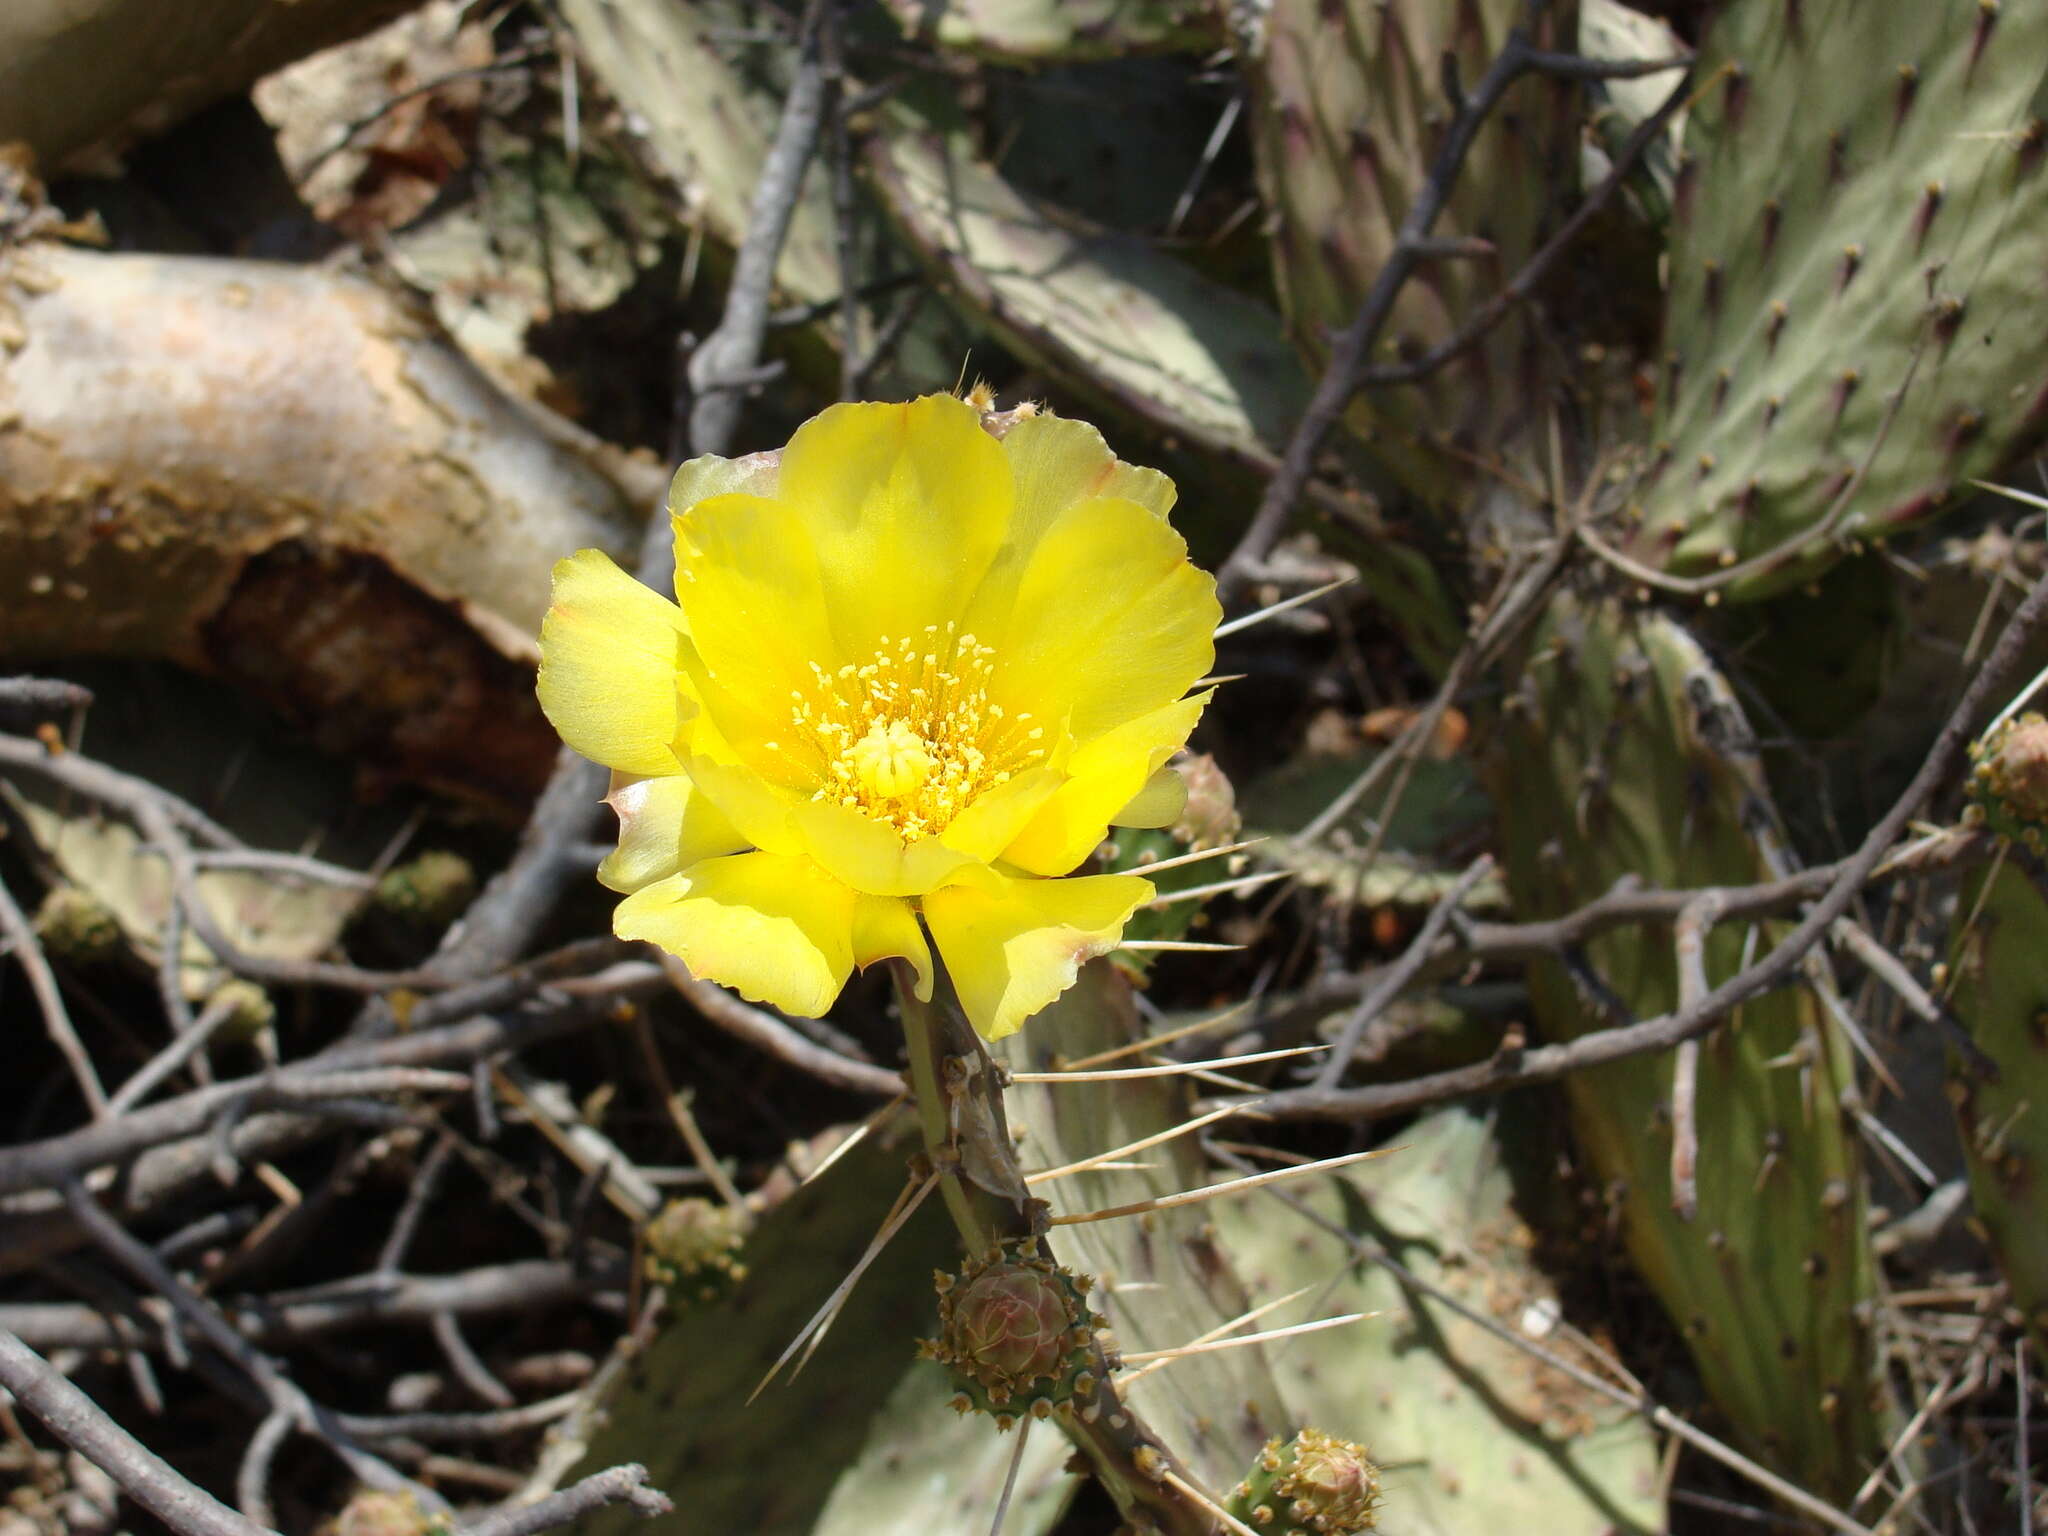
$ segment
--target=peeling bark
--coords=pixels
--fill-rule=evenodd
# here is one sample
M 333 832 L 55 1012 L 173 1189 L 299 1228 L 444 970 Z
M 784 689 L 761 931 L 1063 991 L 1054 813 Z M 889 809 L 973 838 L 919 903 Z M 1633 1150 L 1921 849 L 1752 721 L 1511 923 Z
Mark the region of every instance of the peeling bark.
M 666 476 L 503 393 L 409 299 L 358 275 L 249 262 L 99 254 L 42 246 L 0 255 L 0 305 L 12 307 L 20 344 L 0 354 L 0 662 L 96 653 L 164 656 L 246 686 L 310 725 L 322 744 L 390 773 L 509 807 L 544 781 L 555 741 L 531 700 L 531 664 L 552 561 L 581 546 L 631 548 L 640 509 L 658 500 Z

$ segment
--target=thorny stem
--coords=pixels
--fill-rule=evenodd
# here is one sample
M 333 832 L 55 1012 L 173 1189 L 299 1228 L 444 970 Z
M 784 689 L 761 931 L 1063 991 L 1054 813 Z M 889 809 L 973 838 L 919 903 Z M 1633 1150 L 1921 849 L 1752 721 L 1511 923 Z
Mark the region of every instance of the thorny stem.
M 1004 1112 L 997 1070 L 962 1013 L 943 974 L 930 1003 L 917 1000 L 914 973 L 905 961 L 890 962 L 904 1027 L 912 1085 L 927 1154 L 940 1177 L 940 1189 L 968 1252 L 977 1256 L 1000 1244 L 1031 1238 L 1046 1248 L 1047 1205 L 1028 1194 Z M 1122 1402 L 1110 1378 L 1107 1359 L 1097 1343 L 1094 1373 L 1098 1383 L 1088 1405 L 1098 1410 L 1088 1417 L 1068 1406 L 1055 1419 L 1086 1457 L 1130 1524 L 1175 1536 L 1216 1536 L 1216 1517 L 1168 1475 L 1186 1470 Z

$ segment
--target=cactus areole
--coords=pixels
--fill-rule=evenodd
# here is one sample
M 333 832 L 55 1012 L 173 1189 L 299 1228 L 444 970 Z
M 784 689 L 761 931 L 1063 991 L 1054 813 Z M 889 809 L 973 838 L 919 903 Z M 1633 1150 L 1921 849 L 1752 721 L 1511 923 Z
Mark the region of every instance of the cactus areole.
M 960 1412 L 980 1411 L 992 1414 L 1002 1430 L 1011 1427 L 1025 1411 L 1040 1419 L 1093 1392 L 1095 1367 L 1094 1330 L 1104 1323 L 1085 1303 L 1090 1280 L 1022 1248 L 971 1263 L 958 1275 L 935 1275 L 940 1298 L 940 1337 L 920 1344 L 921 1354 L 950 1366 L 961 1389 L 952 1402 Z
M 1380 1488 L 1377 1470 L 1363 1447 L 1307 1426 L 1290 1441 L 1269 1440 L 1249 1475 L 1233 1492 L 1226 1506 L 1231 1515 L 1259 1532 L 1282 1536 L 1341 1536 L 1375 1529 Z

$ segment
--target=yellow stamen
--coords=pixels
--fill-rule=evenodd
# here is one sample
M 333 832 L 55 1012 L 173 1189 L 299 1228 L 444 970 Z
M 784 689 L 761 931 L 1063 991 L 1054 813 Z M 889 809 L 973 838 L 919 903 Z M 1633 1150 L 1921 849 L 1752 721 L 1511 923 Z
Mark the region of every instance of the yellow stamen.
M 800 738 L 814 751 L 823 771 L 813 798 L 843 805 L 886 823 L 908 840 L 938 835 L 977 798 L 1043 758 L 1045 732 L 1029 714 L 1010 714 L 988 698 L 994 651 L 970 635 L 954 635 L 951 625 L 928 627 L 923 637 L 885 637 L 866 664 L 846 663 L 834 671 L 813 664 L 811 688 L 792 691 L 791 721 Z

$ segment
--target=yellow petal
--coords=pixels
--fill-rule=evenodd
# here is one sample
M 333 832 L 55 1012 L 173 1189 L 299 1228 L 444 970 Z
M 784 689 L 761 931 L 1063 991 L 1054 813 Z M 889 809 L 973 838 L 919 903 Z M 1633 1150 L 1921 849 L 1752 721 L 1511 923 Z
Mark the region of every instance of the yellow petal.
M 641 779 L 615 773 L 608 801 L 620 820 L 620 844 L 597 868 L 598 881 L 616 891 L 629 894 L 707 858 L 743 851 L 749 843 L 707 797 L 694 792 L 690 780 L 680 775 Z
M 710 685 L 697 689 L 724 736 L 739 751 L 789 735 L 791 692 L 813 685 L 814 667 L 835 668 L 839 663 L 810 532 L 805 522 L 787 502 L 729 493 L 698 503 L 677 519 L 677 595 L 693 648 L 683 660 Z
M 824 869 L 863 894 L 891 897 L 917 896 L 932 889 L 975 859 L 931 837 L 908 843 L 891 827 L 849 807 L 833 802 L 807 801 L 794 807 L 790 814 L 805 851 Z
M 649 941 L 681 958 L 693 974 L 726 985 L 749 999 L 800 1016 L 819 1017 L 834 1003 L 853 966 L 853 937 L 858 897 L 806 859 L 751 852 L 706 860 L 624 898 L 614 914 L 614 931 L 620 938 Z
M 666 505 L 673 518 L 686 516 L 695 505 L 712 497 L 732 493 L 771 497 L 776 493 L 781 453 L 775 450 L 731 459 L 708 454 L 682 463 L 673 478 Z
M 1180 773 L 1170 767 L 1161 767 L 1154 772 L 1135 796 L 1118 812 L 1110 818 L 1110 826 L 1129 828 L 1166 828 L 1176 822 L 1185 812 L 1189 797 L 1188 786 Z
M 1045 532 L 1023 573 L 1006 620 L 988 620 L 999 668 L 993 695 L 1011 713 L 1029 712 L 1042 719 L 1065 716 L 1079 744 L 1177 699 L 1213 662 L 1213 633 L 1220 615 L 1212 578 L 1188 563 L 1185 544 L 1162 519 L 1134 501 L 1099 499 L 1072 506 Z
M 744 764 L 705 751 L 687 751 L 684 755 L 684 768 L 697 793 L 710 803 L 735 828 L 748 844 L 771 852 L 793 856 L 803 851 L 803 840 L 791 822 L 793 798 Z
M 853 936 L 853 958 L 863 969 L 879 960 L 899 957 L 909 960 L 917 975 L 916 996 L 922 1001 L 931 1001 L 935 973 L 929 948 L 914 908 L 906 901 L 889 897 L 862 896 L 856 909 Z
M 1115 947 L 1130 914 L 1154 896 L 1151 883 L 1130 875 L 1103 875 L 1057 880 L 1017 879 L 979 868 L 969 880 L 931 892 L 922 901 L 926 921 L 970 1021 L 983 1037 L 994 1041 L 1011 1033 L 1073 984 L 1082 963 Z
M 981 429 L 975 410 L 951 396 L 928 396 L 908 404 L 844 404 L 831 407 L 799 429 L 783 453 L 777 497 L 798 513 L 817 558 L 835 633 L 848 661 L 866 662 L 884 637 L 899 639 L 958 618 L 1006 536 L 1012 507 L 1011 476 L 1001 447 Z
M 1171 755 L 1183 745 L 1212 694 L 1205 692 L 1150 711 L 1078 747 L 1067 765 L 1070 777 L 1003 851 L 1005 861 L 1038 875 L 1061 876 L 1085 860 L 1105 836 L 1110 822 L 1126 809 Z
M 1106 496 L 1138 502 L 1163 519 L 1171 511 L 1176 495 L 1172 481 L 1159 471 L 1123 463 L 1116 459 L 1098 430 L 1087 423 L 1044 413 L 1014 425 L 1000 443 L 1015 476 L 1015 505 L 1010 543 L 1029 549 L 1062 512 L 1078 503 Z
M 552 604 L 542 624 L 537 695 L 547 717 L 570 748 L 612 769 L 643 775 L 675 774 L 679 765 L 673 749 L 680 710 L 678 656 L 683 620 L 680 609 L 624 572 L 604 553 L 590 548 L 562 560 L 554 567 Z
M 943 831 L 940 841 L 983 863 L 993 859 L 1011 842 L 1069 779 L 1061 753 L 1053 763 L 1027 769 L 977 798 Z

